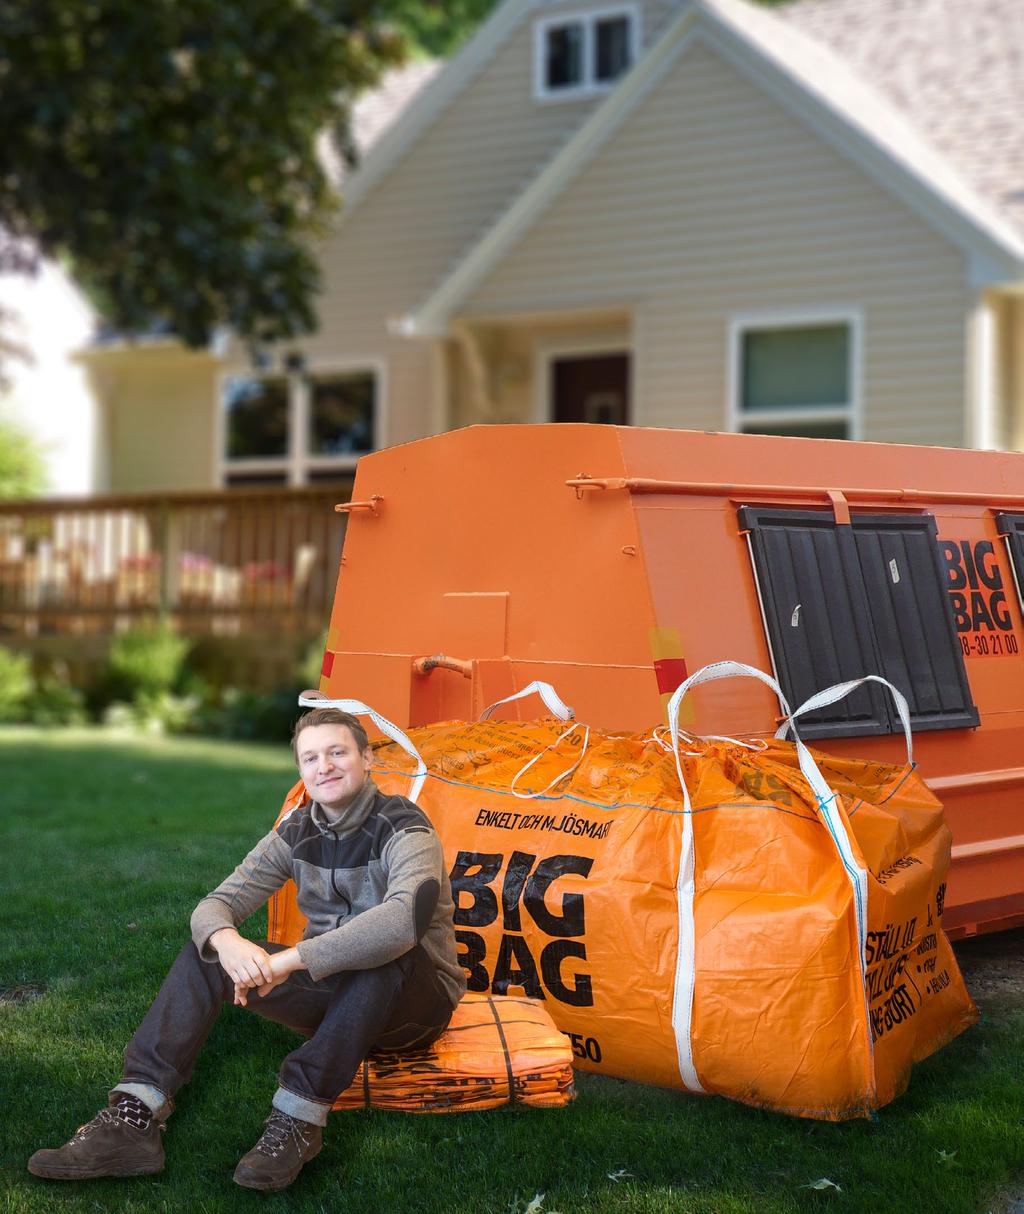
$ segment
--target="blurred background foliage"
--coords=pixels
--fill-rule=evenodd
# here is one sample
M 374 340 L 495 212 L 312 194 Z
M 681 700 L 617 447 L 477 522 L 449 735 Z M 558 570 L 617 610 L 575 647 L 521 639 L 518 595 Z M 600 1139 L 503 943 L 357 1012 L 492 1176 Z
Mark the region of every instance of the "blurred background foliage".
M 0 418 L 0 498 L 19 498 L 36 496 L 46 488 L 45 464 L 42 452 L 34 439 L 12 422 Z
M 172 331 L 194 346 L 204 344 L 222 323 L 255 343 L 290 337 L 314 328 L 313 300 L 319 279 L 312 243 L 337 203 L 316 142 L 328 130 L 345 151 L 352 100 L 410 52 L 410 39 L 397 20 L 396 6 L 371 0 L 250 0 L 244 5 L 190 0 L 0 0 L 0 270 L 29 269 L 40 253 L 68 262 L 117 330 Z
M 445 57 L 451 55 L 484 17 L 497 5 L 495 0 L 408 0 L 399 0 L 392 6 L 394 19 L 415 50 L 434 57 Z
M 71 725 L 98 723 L 114 728 L 146 733 L 195 734 L 251 740 L 280 741 L 289 737 L 293 723 L 303 711 L 296 702 L 300 691 L 318 686 L 327 633 L 311 645 L 285 683 L 267 691 L 226 684 L 215 664 L 210 666 L 192 643 L 163 624 L 141 625 L 114 636 L 105 663 L 86 687 L 73 686 L 60 662 L 33 659 L 0 646 L 0 724 Z

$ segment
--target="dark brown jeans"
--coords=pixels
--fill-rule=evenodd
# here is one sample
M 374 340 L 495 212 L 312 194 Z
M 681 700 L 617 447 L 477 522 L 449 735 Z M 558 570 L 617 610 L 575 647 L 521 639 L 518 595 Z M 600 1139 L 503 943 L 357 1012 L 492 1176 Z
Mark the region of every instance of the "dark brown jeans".
M 423 948 L 418 945 L 403 956 L 374 969 L 343 972 L 315 982 L 305 970 L 296 971 L 263 998 L 250 990 L 247 1009 L 295 1030 L 308 1039 L 283 1059 L 274 1106 L 296 1117 L 322 1125 L 334 1100 L 351 1082 L 359 1065 L 372 1048 L 399 1050 L 426 1046 L 440 1035 L 452 1015 L 452 1007 Z M 191 1077 L 198 1055 L 224 1003 L 233 1001 L 234 985 L 219 963 L 203 961 L 191 941 L 180 952 L 125 1053 L 123 1083 L 144 1084 L 171 1098 Z M 260 945 L 272 954 L 285 946 L 262 941 Z

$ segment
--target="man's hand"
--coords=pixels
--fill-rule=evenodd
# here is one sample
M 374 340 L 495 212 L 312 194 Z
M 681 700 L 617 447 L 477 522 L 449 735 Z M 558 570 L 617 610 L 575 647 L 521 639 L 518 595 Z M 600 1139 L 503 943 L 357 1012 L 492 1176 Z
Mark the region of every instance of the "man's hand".
M 226 927 L 214 932 L 209 941 L 210 946 L 216 951 L 220 964 L 235 985 L 235 1003 L 245 1004 L 244 992 L 252 987 L 268 983 L 276 985 L 271 955 L 258 945 L 240 936 L 234 928 Z
M 273 974 L 272 979 L 258 986 L 257 991 L 258 996 L 264 996 L 286 980 L 289 975 L 296 970 L 305 968 L 296 949 L 290 948 L 278 953 L 268 954 L 269 966 Z M 256 983 L 242 983 L 235 981 L 234 1003 L 246 1007 L 249 989 Z
M 281 984 L 293 972 L 305 968 L 296 948 L 292 947 L 270 955 L 269 960 L 273 976 L 269 981 L 258 987 L 257 994 L 264 997 L 277 986 Z

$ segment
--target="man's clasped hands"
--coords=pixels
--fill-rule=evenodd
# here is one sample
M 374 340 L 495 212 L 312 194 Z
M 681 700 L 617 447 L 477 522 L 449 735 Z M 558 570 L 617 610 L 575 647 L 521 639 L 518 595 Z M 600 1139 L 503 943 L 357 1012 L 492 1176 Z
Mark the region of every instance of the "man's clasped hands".
M 246 1006 L 249 990 L 256 989 L 258 996 L 265 996 L 297 970 L 305 968 L 295 947 L 271 954 L 254 942 L 243 937 L 233 927 L 223 927 L 210 937 L 209 944 L 217 953 L 220 964 L 234 984 L 234 1004 Z

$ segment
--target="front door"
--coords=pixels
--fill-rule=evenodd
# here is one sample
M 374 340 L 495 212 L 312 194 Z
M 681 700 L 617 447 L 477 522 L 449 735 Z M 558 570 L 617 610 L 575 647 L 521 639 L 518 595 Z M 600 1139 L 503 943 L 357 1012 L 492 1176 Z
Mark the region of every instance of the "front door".
M 630 356 L 627 352 L 594 355 L 566 356 L 552 359 L 550 378 L 551 417 L 554 422 L 584 422 L 602 424 L 628 425 L 630 421 Z

